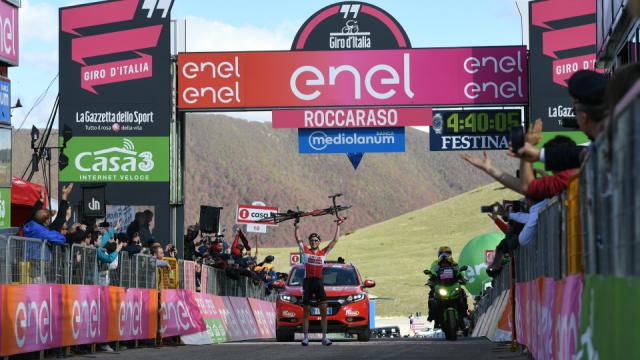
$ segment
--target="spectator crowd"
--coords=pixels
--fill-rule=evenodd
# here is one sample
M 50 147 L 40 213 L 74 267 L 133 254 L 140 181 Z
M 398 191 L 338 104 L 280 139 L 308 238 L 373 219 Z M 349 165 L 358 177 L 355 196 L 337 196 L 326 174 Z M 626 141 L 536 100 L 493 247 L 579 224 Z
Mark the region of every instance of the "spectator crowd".
M 195 224 L 188 227 L 187 231 L 184 237 L 184 259 L 196 261 L 198 265 L 196 269 L 196 285 L 199 286 L 201 276 L 200 271 L 202 264 L 224 271 L 226 277 L 235 280 L 245 277 L 250 279 L 256 285 L 264 283 L 268 295 L 278 280 L 286 280 L 287 274 L 277 272 L 273 266 L 274 256 L 268 255 L 262 261 L 258 262 L 257 251 L 252 255 L 252 249 L 244 232 L 237 225 L 233 231 L 234 237 L 230 246 L 222 234 L 205 234 L 200 232 L 199 225 Z
M 526 246 L 535 241 L 537 234 L 538 213 L 547 205 L 550 199 L 564 192 L 573 176 L 580 172 L 586 160 L 596 149 L 596 139 L 601 136 L 611 136 L 614 108 L 640 77 L 640 65 L 633 64 L 622 67 L 609 79 L 606 75 L 588 70 L 577 71 L 568 81 L 568 91 L 573 101 L 575 119 L 579 130 L 591 140 L 589 144 L 577 144 L 569 137 L 558 135 L 548 141 L 542 147 L 538 146 L 542 139 L 543 123 L 540 118 L 531 123 L 524 139 L 524 145 L 518 148 L 513 147 L 517 142 L 512 139 L 507 155 L 521 160 L 515 176 L 494 166 L 486 151 L 481 158 L 465 154 L 461 156 L 466 162 L 484 172 L 506 187 L 525 197 L 515 200 L 504 200 L 482 208 L 505 234 L 504 238 L 496 248 L 494 260 L 487 268 L 487 273 L 493 278 L 501 271 L 505 256 L 521 246 Z M 534 163 L 543 163 L 545 171 L 534 168 Z M 602 191 L 607 191 L 611 184 L 604 184 Z M 610 148 L 606 156 L 615 156 Z

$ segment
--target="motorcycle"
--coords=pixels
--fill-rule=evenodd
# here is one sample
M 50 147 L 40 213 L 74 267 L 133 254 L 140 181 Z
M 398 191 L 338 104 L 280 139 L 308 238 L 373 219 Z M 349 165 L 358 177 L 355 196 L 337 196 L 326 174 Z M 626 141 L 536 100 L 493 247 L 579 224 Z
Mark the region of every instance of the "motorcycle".
M 440 327 L 443 331 L 447 340 L 456 341 L 458 329 L 462 330 L 465 337 L 469 335 L 469 330 L 470 326 L 468 318 L 460 314 L 462 301 L 466 301 L 466 295 L 461 285 L 465 283 L 464 279 L 460 279 L 453 268 L 446 268 L 437 274 L 435 274 L 429 270 L 424 270 L 424 274 L 431 277 L 430 281 L 426 285 L 433 286 L 434 295 L 433 299 L 428 300 L 435 302 L 429 307 L 436 312 L 435 317 L 436 327 Z M 460 274 L 469 268 L 465 265 L 459 268 Z

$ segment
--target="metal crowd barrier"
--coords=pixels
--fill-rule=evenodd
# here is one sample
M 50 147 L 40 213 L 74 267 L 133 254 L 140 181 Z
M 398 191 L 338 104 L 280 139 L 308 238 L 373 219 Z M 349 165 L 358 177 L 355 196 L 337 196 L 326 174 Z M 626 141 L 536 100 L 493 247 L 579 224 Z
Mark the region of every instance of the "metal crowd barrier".
M 640 276 L 640 198 L 638 190 L 640 186 L 640 121 L 637 117 L 640 110 L 640 87 L 635 86 L 632 91 L 618 107 L 611 124 L 612 128 L 605 131 L 591 148 L 588 158 L 582 172 L 580 183 L 581 218 L 583 238 L 584 266 L 586 273 L 619 276 Z
M 138 254 L 133 256 L 132 264 L 134 272 L 131 277 L 132 287 L 139 288 L 147 288 L 151 289 L 156 288 L 156 258 L 151 256 Z
M 97 250 L 91 247 L 87 247 L 83 245 L 75 244 L 71 248 L 71 284 L 82 285 L 92 285 L 97 284 L 98 273 L 97 262 Z
M 562 197 L 557 197 L 550 200 L 549 204 L 540 211 L 537 226 L 537 237 L 530 243 L 520 247 L 514 251 L 516 271 L 516 280 L 519 282 L 525 282 L 530 281 L 542 276 L 551 277 L 558 279 L 562 278 L 567 272 L 567 265 L 566 256 L 567 252 L 566 241 L 566 234 L 561 230 L 563 227 L 563 213 L 565 213 Z
M 97 249 L 78 244 L 69 245 L 53 245 L 43 240 L 0 235 L 0 284 L 35 284 L 52 283 L 86 285 L 98 285 L 98 284 L 137 288 L 156 288 L 159 282 L 163 288 L 197 290 L 196 280 L 198 276 L 197 267 L 200 267 L 199 282 L 200 291 L 211 294 L 225 296 L 251 297 L 275 302 L 275 291 L 267 297 L 268 290 L 263 282 L 254 282 L 254 279 L 240 274 L 236 279 L 229 277 L 224 270 L 214 268 L 209 266 L 199 266 L 195 262 L 165 258 L 170 264 L 171 268 L 157 269 L 156 258 L 148 255 L 139 254 L 131 256 L 126 252 L 119 252 L 117 269 L 108 269 L 108 265 L 99 263 Z

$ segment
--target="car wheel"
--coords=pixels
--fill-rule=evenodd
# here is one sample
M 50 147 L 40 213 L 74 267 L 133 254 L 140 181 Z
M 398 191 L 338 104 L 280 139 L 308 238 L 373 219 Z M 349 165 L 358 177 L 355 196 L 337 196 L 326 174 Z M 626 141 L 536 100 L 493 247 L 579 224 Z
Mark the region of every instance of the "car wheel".
M 284 331 L 276 329 L 276 341 L 279 342 L 290 342 L 294 341 L 294 333 L 289 331 Z
M 359 341 L 363 342 L 367 342 L 370 340 L 370 336 L 371 332 L 370 329 L 365 329 L 357 334 L 358 340 Z

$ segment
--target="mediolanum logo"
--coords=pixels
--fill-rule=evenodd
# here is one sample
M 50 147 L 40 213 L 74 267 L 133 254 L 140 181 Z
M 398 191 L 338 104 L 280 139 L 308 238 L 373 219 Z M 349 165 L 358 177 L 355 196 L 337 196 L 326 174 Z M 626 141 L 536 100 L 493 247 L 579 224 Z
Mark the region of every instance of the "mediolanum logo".
M 108 182 L 131 182 L 154 181 L 168 181 L 169 147 L 169 139 L 157 137 L 131 137 L 127 138 L 115 137 L 82 137 L 71 139 L 68 143 L 68 149 L 64 152 L 69 154 L 73 165 L 68 167 L 61 172 L 61 181 Z

